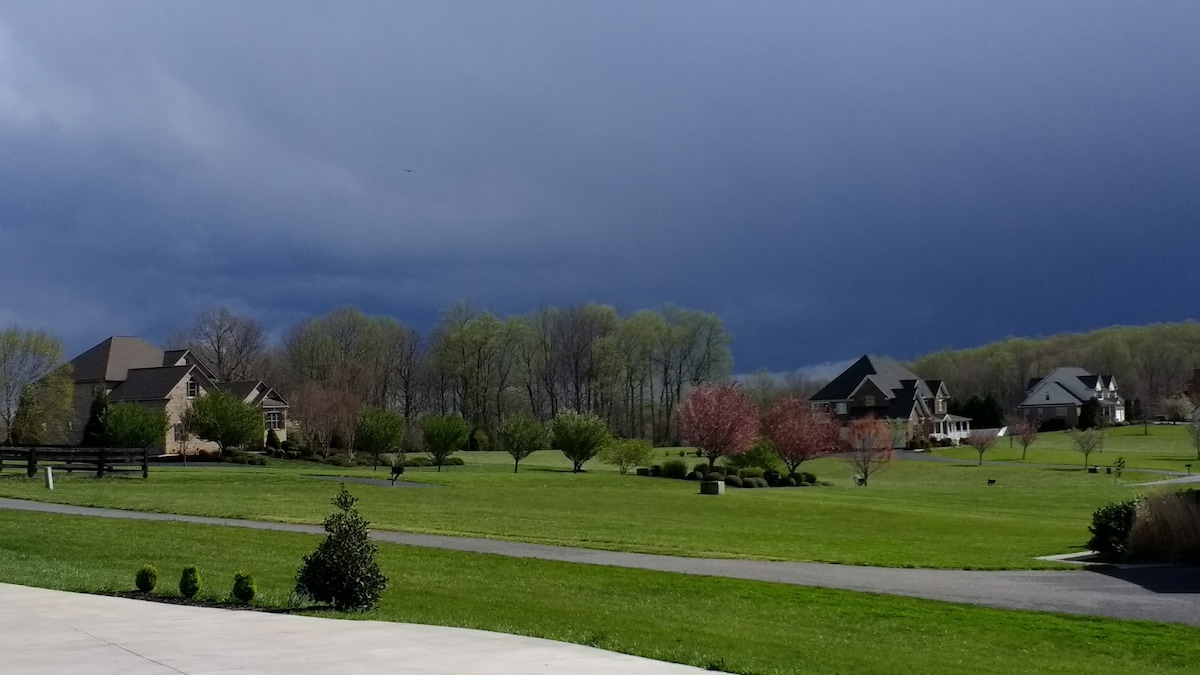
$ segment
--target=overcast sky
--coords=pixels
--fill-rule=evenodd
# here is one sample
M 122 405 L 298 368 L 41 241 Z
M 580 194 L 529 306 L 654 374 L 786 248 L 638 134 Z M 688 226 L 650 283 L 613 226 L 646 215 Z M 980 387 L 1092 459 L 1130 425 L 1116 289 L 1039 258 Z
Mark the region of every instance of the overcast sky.
M 350 304 L 427 330 L 439 313 L 461 299 L 501 314 L 522 313 L 543 304 L 610 303 L 625 311 L 672 303 L 719 313 L 733 334 L 737 370 L 782 370 L 874 352 L 905 358 L 946 346 L 971 346 L 999 338 L 1198 317 L 1200 305 L 1200 3 L 1071 1 L 805 2 L 602 1 L 373 3 L 213 2 L 9 2 L 0 9 L 0 325 L 47 328 L 62 336 L 73 354 L 114 333 L 159 339 L 214 303 L 256 316 L 276 332 L 302 316 Z

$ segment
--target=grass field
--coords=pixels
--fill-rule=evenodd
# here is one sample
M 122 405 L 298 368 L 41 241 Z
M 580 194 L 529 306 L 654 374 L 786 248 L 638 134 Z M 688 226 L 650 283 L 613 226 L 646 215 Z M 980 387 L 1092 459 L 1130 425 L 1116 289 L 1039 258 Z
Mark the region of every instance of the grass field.
M 1082 549 L 1091 513 L 1101 504 L 1130 496 L 1134 492 L 1106 475 L 1027 467 L 980 467 L 900 461 L 865 488 L 852 487 L 847 466 L 837 460 L 823 460 L 806 467 L 836 483 L 832 487 L 732 490 L 723 498 L 702 497 L 693 482 L 621 475 L 605 470 L 574 475 L 564 470 L 560 453 L 549 453 L 533 458 L 515 475 L 499 453 L 463 453 L 469 464 L 437 473 L 430 469 L 409 471 L 404 478 L 439 485 L 438 489 L 407 489 L 350 484 L 365 516 L 381 529 L 505 539 L 594 548 L 705 557 L 734 557 L 941 568 L 1010 569 L 1054 567 L 1033 557 Z M 0 477 L 0 496 L 139 510 L 319 524 L 337 484 L 313 479 L 308 473 L 337 474 L 333 467 L 304 464 L 293 468 L 153 469 L 150 480 L 73 478 L 59 480 L 56 491 L 47 492 L 39 480 Z M 382 477 L 387 473 L 358 469 L 345 474 Z
M 1102 452 L 1092 454 L 1089 462 L 1100 467 L 1111 466 L 1118 457 L 1124 457 L 1127 467 L 1134 467 L 1185 472 L 1189 463 L 1193 470 L 1200 473 L 1200 465 L 1195 448 L 1190 442 L 1187 425 L 1151 425 L 1146 429 L 1139 425 L 1105 429 L 1106 443 Z M 1083 455 L 1075 449 L 1067 432 L 1041 433 L 1028 451 L 1025 462 L 1044 464 L 1083 465 Z M 984 460 L 1020 462 L 1022 451 L 1018 439 L 1012 439 L 1012 448 L 1008 437 L 998 439 L 994 447 L 985 454 Z M 967 447 L 936 449 L 935 455 L 975 460 L 979 457 L 974 449 Z
M 383 545 L 379 563 L 392 581 L 377 611 L 349 617 L 477 628 L 573 642 L 659 659 L 741 673 L 924 673 L 1010 673 L 1168 674 L 1193 672 L 1200 659 L 1200 630 L 1182 626 L 988 609 L 921 600 L 763 583 Z M 201 595 L 221 599 L 228 594 L 234 570 L 245 569 L 257 577 L 261 605 L 287 607 L 294 572 L 302 556 L 316 546 L 317 536 L 172 523 L 133 522 L 0 511 L 0 581 L 76 591 L 131 591 L 135 570 L 146 562 L 158 566 L 161 589 L 171 591 L 184 564 L 198 564 L 204 586 Z

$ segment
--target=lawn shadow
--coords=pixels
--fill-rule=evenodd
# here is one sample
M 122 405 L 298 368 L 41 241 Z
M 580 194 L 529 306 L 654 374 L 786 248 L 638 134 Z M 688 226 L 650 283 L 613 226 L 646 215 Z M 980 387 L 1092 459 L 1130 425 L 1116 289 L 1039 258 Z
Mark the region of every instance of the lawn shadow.
M 1135 584 L 1155 593 L 1174 594 L 1172 593 L 1200 594 L 1200 567 L 1192 566 L 1128 566 L 1094 565 L 1087 567 L 1088 571 L 1094 572 Z

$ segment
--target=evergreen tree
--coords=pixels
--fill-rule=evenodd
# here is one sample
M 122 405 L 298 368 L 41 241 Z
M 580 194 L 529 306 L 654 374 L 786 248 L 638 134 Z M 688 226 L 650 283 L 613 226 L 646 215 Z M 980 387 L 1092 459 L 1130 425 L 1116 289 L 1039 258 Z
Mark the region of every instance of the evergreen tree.
M 105 447 L 105 419 L 109 405 L 108 395 L 104 387 L 97 387 L 90 408 L 88 418 L 83 431 L 81 446 L 91 448 Z
M 357 610 L 365 611 L 377 605 L 388 582 L 374 559 L 379 547 L 370 539 L 368 524 L 354 508 L 356 500 L 343 485 L 332 503 L 340 510 L 325 518 L 324 527 L 327 535 L 314 552 L 306 556 L 297 574 L 295 592 L 318 602 L 329 604 L 341 611 Z

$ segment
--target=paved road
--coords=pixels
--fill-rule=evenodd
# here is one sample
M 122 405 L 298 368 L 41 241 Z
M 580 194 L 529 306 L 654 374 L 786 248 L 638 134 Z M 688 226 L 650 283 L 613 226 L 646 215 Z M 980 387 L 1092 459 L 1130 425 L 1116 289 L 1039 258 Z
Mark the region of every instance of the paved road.
M 982 571 L 882 568 L 832 564 L 692 558 L 606 551 L 475 538 L 413 534 L 376 530 L 371 535 L 379 541 L 405 545 L 579 563 L 862 591 L 1013 609 L 1026 609 L 1200 625 L 1200 569 L 1171 567 L 1127 568 L 1100 565 L 1071 571 Z M 181 522 L 316 534 L 324 533 L 319 526 L 115 510 L 0 498 L 0 508 L 96 517 Z
M 903 450 L 896 453 L 898 459 L 906 460 L 971 465 L 979 465 L 978 460 L 947 457 L 921 452 Z M 984 460 L 983 466 L 1018 467 L 1052 469 L 1083 470 L 1082 464 L 1044 464 L 1025 462 Z M 1140 473 L 1171 476 L 1186 476 L 1184 472 L 1157 469 L 1135 468 L 1126 468 L 1125 473 Z
M 705 672 L 698 669 L 554 641 L 475 630 L 383 622 L 342 620 L 185 606 L 0 584 L 0 651 L 5 675 L 41 673 L 92 675 L 173 675 L 264 674 L 297 675 L 400 672 L 421 675 L 567 673 L 574 675 L 680 675 Z

